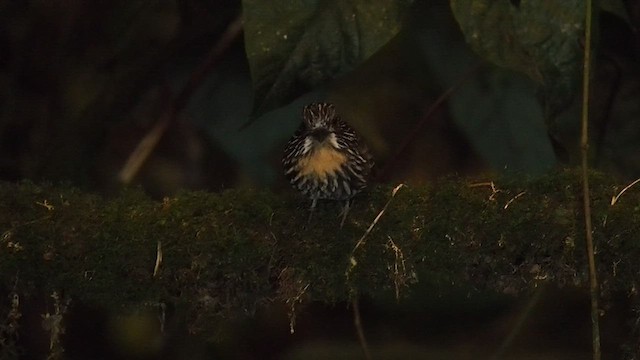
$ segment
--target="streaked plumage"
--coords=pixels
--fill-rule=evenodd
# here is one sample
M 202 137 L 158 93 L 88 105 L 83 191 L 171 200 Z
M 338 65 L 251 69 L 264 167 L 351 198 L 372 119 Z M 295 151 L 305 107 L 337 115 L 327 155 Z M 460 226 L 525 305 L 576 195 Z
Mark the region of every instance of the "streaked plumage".
M 293 186 L 312 200 L 311 211 L 315 208 L 318 199 L 323 199 L 345 201 L 345 207 L 343 211 L 343 223 L 347 213 L 350 200 L 366 187 L 368 177 L 374 163 L 372 158 L 367 148 L 359 139 L 355 131 L 338 116 L 334 106 L 328 103 L 313 103 L 306 106 L 303 110 L 303 122 L 300 127 L 289 141 L 285 149 L 283 161 L 285 175 Z

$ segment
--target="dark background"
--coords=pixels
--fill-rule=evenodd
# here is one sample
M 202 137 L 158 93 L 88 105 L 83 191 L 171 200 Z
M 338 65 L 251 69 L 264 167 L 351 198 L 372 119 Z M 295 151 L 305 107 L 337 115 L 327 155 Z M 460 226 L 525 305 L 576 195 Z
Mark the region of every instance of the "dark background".
M 408 14 L 402 31 L 377 53 L 355 69 L 281 107 L 263 114 L 252 114 L 253 89 L 241 32 L 212 61 L 206 57 L 241 13 L 241 2 L 232 0 L 124 1 L 50 1 L 6 1 L 0 3 L 0 180 L 62 181 L 110 197 L 125 185 L 117 176 L 136 147 L 164 119 L 169 119 L 158 143 L 131 181 L 158 199 L 185 188 L 218 191 L 233 187 L 258 187 L 290 192 L 281 173 L 281 149 L 299 123 L 302 105 L 316 99 L 330 99 L 367 141 L 377 158 L 376 182 L 422 184 L 446 175 L 485 177 L 495 173 L 516 172 L 536 176 L 560 167 L 578 164 L 580 92 L 570 93 L 564 105 L 551 110 L 539 85 L 525 75 L 485 62 L 468 47 L 446 1 L 416 1 Z M 590 357 L 590 328 L 587 292 L 582 289 L 546 289 L 518 298 L 480 293 L 462 286 L 435 290 L 425 281 L 414 286 L 410 300 L 362 299 L 364 324 L 377 358 L 422 358 L 467 359 L 490 358 L 511 333 L 516 333 L 509 359 L 582 359 Z M 246 319 L 229 321 L 228 332 L 212 340 L 189 334 L 177 315 L 165 335 L 158 333 L 156 313 L 127 316 L 109 315 L 87 304 L 75 304 L 69 316 L 66 351 L 69 358 L 274 358 L 351 358 L 360 356 L 348 304 L 310 304 L 300 316 L 295 335 L 289 335 L 287 309 L 280 303 Z M 591 156 L 593 166 L 628 181 L 640 176 L 640 7 L 636 1 L 623 1 L 626 18 L 609 11 L 598 11 L 594 59 Z M 23 328 L 35 330 L 21 338 L 26 358 L 38 358 L 47 352 L 47 338 L 36 332 L 47 300 L 27 302 Z M 603 325 L 605 351 L 616 355 L 627 331 L 625 295 L 621 293 Z M 435 111 L 428 111 L 437 98 L 461 82 Z M 527 315 L 522 332 L 513 330 L 521 317 Z

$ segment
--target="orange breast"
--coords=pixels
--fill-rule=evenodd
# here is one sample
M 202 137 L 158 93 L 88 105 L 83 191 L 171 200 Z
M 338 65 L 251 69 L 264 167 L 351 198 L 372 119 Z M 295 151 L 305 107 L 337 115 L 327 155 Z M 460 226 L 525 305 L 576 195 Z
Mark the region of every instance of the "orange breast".
M 312 156 L 308 156 L 301 159 L 298 164 L 300 175 L 305 176 L 315 176 L 320 177 L 323 181 L 328 176 L 334 175 L 342 166 L 347 160 L 346 155 L 330 147 L 323 147 L 313 152 Z

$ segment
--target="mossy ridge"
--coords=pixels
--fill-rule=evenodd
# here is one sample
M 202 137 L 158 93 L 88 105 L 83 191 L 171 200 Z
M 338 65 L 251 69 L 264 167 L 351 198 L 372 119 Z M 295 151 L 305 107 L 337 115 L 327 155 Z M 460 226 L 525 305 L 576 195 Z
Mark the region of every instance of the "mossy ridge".
M 310 224 L 306 224 L 308 202 L 294 194 L 279 195 L 259 190 L 235 189 L 220 193 L 184 192 L 162 201 L 154 201 L 138 190 L 128 190 L 110 200 L 66 186 L 22 182 L 18 184 L 0 183 L 0 229 L 3 233 L 0 266 L 3 287 L 26 294 L 63 289 L 68 296 L 110 308 L 165 302 L 184 310 L 199 329 L 206 329 L 207 319 L 248 313 L 273 301 L 286 301 L 303 294 L 299 300 L 334 302 L 348 299 L 354 291 L 371 295 L 399 291 L 400 296 L 410 296 L 410 283 L 420 280 L 417 275 L 434 284 L 467 283 L 478 289 L 490 288 L 505 294 L 531 290 L 542 283 L 554 283 L 560 286 L 585 286 L 587 277 L 583 241 L 581 189 L 578 172 L 566 170 L 535 179 L 520 177 L 501 177 L 484 182 L 454 177 L 424 187 L 408 186 L 401 188 L 360 248 L 353 248 L 390 197 L 392 186 L 377 186 L 357 198 L 344 229 L 339 229 L 339 204 L 328 202 L 319 207 Z M 599 269 L 603 292 L 631 290 L 639 273 L 640 244 L 635 237 L 640 227 L 639 192 L 630 190 L 612 207 L 609 200 L 625 185 L 600 173 L 592 173 L 592 200 Z M 154 278 L 158 242 L 162 242 L 162 265 Z

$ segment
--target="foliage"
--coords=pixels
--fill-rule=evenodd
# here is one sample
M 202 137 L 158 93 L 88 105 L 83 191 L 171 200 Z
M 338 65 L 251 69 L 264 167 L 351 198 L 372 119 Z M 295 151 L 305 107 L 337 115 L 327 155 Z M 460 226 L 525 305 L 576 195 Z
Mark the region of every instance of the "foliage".
M 458 178 L 402 189 L 353 261 L 352 247 L 388 198 L 389 186 L 375 186 L 353 210 L 349 226 L 336 233 L 331 203 L 319 210 L 318 224 L 303 226 L 306 215 L 296 198 L 263 190 L 246 190 L 238 185 L 278 185 L 280 146 L 299 123 L 300 106 L 319 97 L 335 102 L 344 118 L 361 132 L 382 164 L 391 164 L 387 178 L 421 184 L 444 174 L 512 170 L 540 176 L 559 162 L 576 163 L 584 7 L 582 1 L 393 0 L 235 1 L 186 0 L 175 2 L 137 0 L 91 4 L 80 2 L 0 2 L 0 177 L 4 180 L 34 179 L 63 180 L 107 193 L 118 187 L 114 175 L 144 136 L 171 108 L 183 88 L 193 86 L 182 101 L 185 106 L 138 177 L 147 192 L 160 182 L 156 195 L 172 194 L 179 188 L 238 188 L 219 193 L 184 192 L 159 204 L 140 191 L 128 190 L 110 200 L 69 186 L 0 184 L 0 269 L 2 286 L 25 295 L 64 288 L 68 295 L 111 307 L 172 303 L 187 312 L 193 330 L 211 331 L 209 319 L 246 313 L 275 300 L 286 302 L 295 315 L 296 304 L 310 300 L 329 302 L 346 299 L 355 291 L 375 295 L 391 291 L 404 294 L 412 281 L 463 282 L 508 293 L 524 292 L 543 282 L 572 286 L 586 283 L 577 181 L 572 171 L 534 179 L 505 179 L 472 187 Z M 631 0 L 601 0 L 596 18 L 590 148 L 593 164 L 609 174 L 594 174 L 594 228 L 603 295 L 637 288 L 638 220 L 634 187 L 613 207 L 608 201 L 620 188 L 610 173 L 639 177 L 640 45 L 637 29 L 640 5 Z M 11 299 L 6 323 L 0 325 L 0 340 L 10 351 L 20 313 L 19 301 Z M 239 24 L 244 19 L 244 43 L 234 37 L 228 51 L 210 58 L 229 23 Z M 446 110 L 423 115 L 438 95 L 455 88 L 444 100 Z M 151 275 L 160 244 L 164 256 L 158 275 Z M 346 282 L 345 268 L 356 265 Z M 397 146 L 413 138 L 405 150 Z
M 251 69 L 255 93 L 255 112 L 259 114 L 286 104 L 301 94 L 326 83 L 330 80 L 349 71 L 372 55 L 398 32 L 406 10 L 413 0 L 389 0 L 379 1 L 347 0 L 311 1 L 280 0 L 266 2 L 258 0 L 243 0 L 243 6 L 246 31 L 245 44 Z
M 584 35 L 584 1 L 579 0 L 565 1 L 520 1 L 516 2 L 475 0 L 451 0 L 451 7 L 466 39 L 473 49 L 486 59 L 497 65 L 509 68 L 527 75 L 539 84 L 546 86 L 546 91 L 559 95 L 570 95 L 576 92 L 580 77 L 582 51 L 579 40 Z
M 366 1 L 252 2 L 222 1 L 187 0 L 176 3 L 150 1 L 112 2 L 92 7 L 80 2 L 61 6 L 46 2 L 1 4 L 0 69 L 0 171 L 5 179 L 46 179 L 67 180 L 102 190 L 115 188 L 115 175 L 146 131 L 160 119 L 190 76 L 203 65 L 227 26 L 243 13 L 245 22 L 245 43 L 237 43 L 215 62 L 163 143 L 138 178 L 157 193 L 169 193 L 183 187 L 214 188 L 233 186 L 238 178 L 255 185 L 273 185 L 282 177 L 275 166 L 282 145 L 299 122 L 300 106 L 319 97 L 328 97 L 371 145 L 380 163 L 399 163 L 391 177 L 424 181 L 450 173 L 469 173 L 483 167 L 498 170 L 506 169 L 541 174 L 560 162 L 575 163 L 579 109 L 576 82 L 580 67 L 581 25 L 573 26 L 581 13 L 579 2 L 484 1 Z M 640 127 L 634 120 L 640 112 L 637 96 L 640 80 L 635 34 L 629 27 L 638 21 L 633 1 L 599 1 L 600 10 L 596 22 L 597 34 L 592 117 L 592 153 L 595 165 L 631 178 L 640 173 L 636 152 Z M 449 98 L 441 115 L 427 119 L 427 127 L 417 133 L 401 164 L 393 156 L 435 97 L 459 82 L 463 83 Z M 490 62 L 461 79 L 481 58 Z M 237 130 L 253 116 L 255 121 L 241 131 Z

